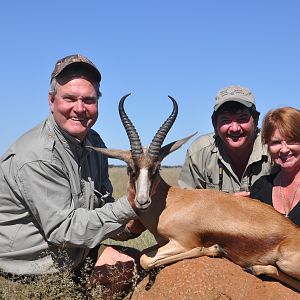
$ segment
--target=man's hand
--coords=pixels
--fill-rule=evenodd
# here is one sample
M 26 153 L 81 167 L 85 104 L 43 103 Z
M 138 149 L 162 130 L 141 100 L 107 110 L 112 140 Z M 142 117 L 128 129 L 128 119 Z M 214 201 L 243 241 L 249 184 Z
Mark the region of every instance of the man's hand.
M 250 192 L 242 191 L 243 192 L 237 192 L 233 194 L 236 196 L 241 196 L 250 198 Z
M 145 226 L 139 221 L 141 220 L 136 219 L 135 220 L 131 220 L 126 224 L 128 225 L 126 225 L 129 231 L 134 234 L 137 235 L 141 234 L 142 232 L 146 230 Z

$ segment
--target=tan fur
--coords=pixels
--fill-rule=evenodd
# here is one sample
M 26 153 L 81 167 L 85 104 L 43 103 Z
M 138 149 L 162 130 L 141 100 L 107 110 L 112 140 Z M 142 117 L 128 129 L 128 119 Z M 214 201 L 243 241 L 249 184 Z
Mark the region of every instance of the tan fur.
M 157 249 L 144 254 L 141 258 L 141 265 L 146 269 L 163 266 L 182 259 L 196 257 L 205 255 L 214 256 L 222 255 L 243 267 L 249 268 L 253 266 L 260 266 L 261 273 L 265 273 L 289 284 L 300 291 L 300 241 L 300 229 L 288 219 L 276 211 L 270 206 L 256 200 L 236 196 L 213 190 L 188 190 L 168 186 L 159 175 L 155 175 L 156 187 L 151 196 L 152 202 L 148 210 L 140 212 L 140 220 L 154 235 L 159 244 Z M 273 266 L 272 272 L 264 266 Z M 281 270 L 274 273 L 274 268 Z
M 129 171 L 129 188 L 128 200 L 137 212 L 143 225 L 153 233 L 159 245 L 145 252 L 141 259 L 142 268 L 149 269 L 166 265 L 183 259 L 197 257 L 205 255 L 212 256 L 225 256 L 233 262 L 250 271 L 255 275 L 266 274 L 284 282 L 294 288 L 300 291 L 300 228 L 270 206 L 257 200 L 237 196 L 213 190 L 198 189 L 190 190 L 171 187 L 163 181 L 158 172 L 160 163 L 165 156 L 177 149 L 191 137 L 189 137 L 161 147 L 159 158 L 154 159 L 149 156 L 145 148 L 138 158 L 132 159 L 130 151 L 106 149 L 89 147 L 112 158 L 117 158 L 127 162 Z M 138 179 L 141 169 L 148 179 L 138 183 Z

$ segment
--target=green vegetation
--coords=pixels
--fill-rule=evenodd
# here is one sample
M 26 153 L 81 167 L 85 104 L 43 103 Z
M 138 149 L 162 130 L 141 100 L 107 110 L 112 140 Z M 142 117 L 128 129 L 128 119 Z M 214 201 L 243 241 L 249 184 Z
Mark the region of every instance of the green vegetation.
M 72 277 L 72 272 L 70 270 L 66 270 L 60 274 L 43 276 L 40 279 L 29 284 L 14 282 L 5 279 L 0 276 L 0 300 L 35 300 L 39 299 L 48 300 L 52 299 L 71 300 L 83 299 L 80 284 L 75 284 L 71 277 Z M 126 193 L 127 181 L 127 172 L 126 167 L 117 166 L 109 167 L 109 173 L 114 189 L 113 196 L 117 199 Z M 117 242 L 109 239 L 104 241 L 107 244 L 120 245 L 128 247 L 132 247 L 137 249 L 142 250 L 151 246 L 156 243 L 153 237 L 147 230 L 142 235 L 135 239 L 124 242 Z M 176 185 L 180 169 L 180 167 L 161 167 L 161 176 L 171 185 Z M 90 299 L 120 299 L 120 295 L 105 297 L 106 290 L 99 286 L 91 291 Z M 90 270 L 91 266 L 87 264 L 86 269 L 81 279 L 81 283 L 84 284 L 87 279 L 88 270 Z M 117 277 L 117 276 L 112 269 L 112 276 Z

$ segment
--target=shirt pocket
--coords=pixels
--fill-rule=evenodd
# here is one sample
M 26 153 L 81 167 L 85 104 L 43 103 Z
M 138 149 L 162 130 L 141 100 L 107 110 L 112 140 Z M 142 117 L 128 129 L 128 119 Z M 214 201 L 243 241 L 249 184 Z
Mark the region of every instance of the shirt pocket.
M 79 204 L 81 208 L 82 207 L 92 210 L 97 207 L 99 206 L 99 201 L 97 195 L 95 195 L 95 187 L 94 182 L 89 176 L 88 181 L 82 179 L 81 182 L 81 194 L 78 200 L 79 200 Z
M 76 209 L 82 207 L 83 203 L 81 199 L 82 199 L 83 195 L 83 193 L 82 192 L 74 193 L 73 191 L 72 196 L 72 200 L 74 204 L 74 208 Z
M 218 191 L 219 187 L 219 174 L 216 174 L 212 172 L 213 173 L 208 174 L 207 172 L 205 180 L 206 184 L 206 189 L 217 189 Z
M 213 189 L 218 190 L 219 189 L 219 185 L 217 182 L 217 184 L 209 182 L 207 183 L 206 184 L 206 189 Z

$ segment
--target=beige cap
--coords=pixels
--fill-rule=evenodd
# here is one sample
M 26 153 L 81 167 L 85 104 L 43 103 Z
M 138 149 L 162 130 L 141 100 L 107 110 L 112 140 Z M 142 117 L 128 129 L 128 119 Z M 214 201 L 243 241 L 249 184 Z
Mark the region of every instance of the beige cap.
M 245 106 L 250 108 L 253 105 L 255 105 L 255 100 L 253 95 L 251 91 L 247 88 L 239 86 L 228 86 L 219 91 L 215 99 L 214 111 L 217 111 L 220 107 L 222 105 L 227 102 L 232 101 L 240 103 Z

